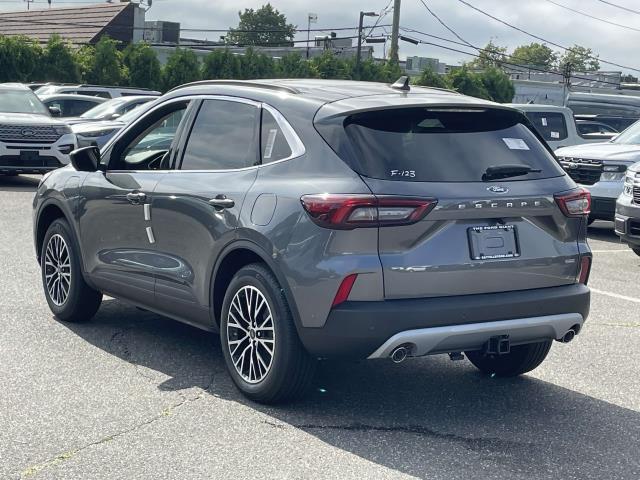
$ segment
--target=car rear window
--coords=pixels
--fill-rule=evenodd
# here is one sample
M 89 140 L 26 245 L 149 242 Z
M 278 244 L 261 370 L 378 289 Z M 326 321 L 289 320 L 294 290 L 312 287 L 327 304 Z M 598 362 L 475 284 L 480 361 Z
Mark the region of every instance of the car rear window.
M 557 141 L 566 139 L 568 137 L 568 133 L 564 115 L 562 113 L 544 112 L 525 112 L 525 114 L 532 123 L 543 138 L 547 141 Z
M 526 165 L 537 171 L 508 179 L 514 181 L 555 177 L 564 175 L 561 167 L 528 126 L 522 123 L 523 117 L 519 112 L 498 109 L 438 108 L 411 107 L 370 111 L 332 119 L 315 125 L 319 132 L 339 156 L 361 175 L 381 179 L 406 181 L 447 182 L 480 182 L 488 167 L 504 165 Z

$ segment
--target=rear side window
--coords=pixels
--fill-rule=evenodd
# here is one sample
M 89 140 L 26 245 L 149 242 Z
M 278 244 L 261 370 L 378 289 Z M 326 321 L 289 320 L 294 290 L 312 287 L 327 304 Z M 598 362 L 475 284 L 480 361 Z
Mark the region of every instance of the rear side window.
M 567 127 L 564 115 L 560 113 L 550 112 L 525 112 L 525 114 L 542 137 L 547 141 L 557 141 L 566 139 L 568 136 Z
M 508 179 L 512 181 L 555 177 L 565 175 L 561 167 L 528 127 L 521 123 L 521 113 L 504 110 L 486 109 L 421 108 L 387 109 L 360 113 L 346 117 L 340 117 L 316 125 L 317 129 L 338 155 L 360 174 L 369 177 L 389 180 L 439 182 L 480 182 L 488 167 L 506 165 L 525 165 L 539 171 Z
M 264 109 L 262 114 L 261 141 L 262 163 L 266 164 L 287 158 L 292 155 L 292 150 L 287 141 L 279 125 L 268 110 Z
M 257 132 L 259 121 L 259 108 L 245 103 L 219 100 L 205 100 L 200 108 L 186 146 L 181 168 L 185 170 L 225 170 L 242 168 L 258 164 L 258 139 Z

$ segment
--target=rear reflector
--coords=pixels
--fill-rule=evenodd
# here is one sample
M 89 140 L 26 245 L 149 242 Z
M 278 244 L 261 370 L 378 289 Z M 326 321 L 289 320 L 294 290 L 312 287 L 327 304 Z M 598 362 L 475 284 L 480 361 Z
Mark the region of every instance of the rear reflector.
M 587 285 L 590 273 L 591 266 L 592 262 L 592 256 L 582 256 L 580 263 L 580 269 L 578 277 L 578 283 L 582 284 Z
M 339 287 L 332 304 L 332 308 L 346 301 L 350 294 L 352 288 L 357 278 L 358 274 L 351 274 L 344 278 L 340 286 Z
M 352 229 L 366 227 L 376 227 L 406 225 L 416 223 L 425 217 L 437 205 L 437 200 L 432 198 L 385 196 L 346 194 L 325 194 L 321 195 L 305 195 L 300 199 L 304 209 L 315 223 L 322 227 L 336 229 Z
M 589 215 L 591 211 L 591 196 L 588 190 L 582 188 L 578 188 L 567 193 L 555 195 L 555 200 L 566 217 L 577 217 Z

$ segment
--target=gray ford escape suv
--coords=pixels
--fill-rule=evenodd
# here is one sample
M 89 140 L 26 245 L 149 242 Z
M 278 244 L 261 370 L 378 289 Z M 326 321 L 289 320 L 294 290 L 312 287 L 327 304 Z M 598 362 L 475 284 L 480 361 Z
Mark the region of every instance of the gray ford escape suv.
M 219 331 L 226 364 L 235 383 L 246 396 L 261 402 L 283 401 L 300 395 L 310 383 L 317 358 L 339 357 L 403 359 L 407 356 L 463 352 L 478 369 L 506 376 L 530 371 L 544 361 L 553 340 L 570 341 L 580 330 L 589 312 L 588 277 L 592 259 L 585 235 L 591 197 L 568 177 L 522 113 L 510 108 L 447 91 L 408 86 L 406 77 L 393 85 L 317 80 L 206 81 L 177 88 L 154 102 L 142 116 L 125 127 L 100 151 L 91 146 L 72 153 L 72 165 L 45 176 L 34 199 L 34 235 L 46 298 L 53 313 L 63 321 L 89 320 L 99 308 L 103 293 L 207 330 Z

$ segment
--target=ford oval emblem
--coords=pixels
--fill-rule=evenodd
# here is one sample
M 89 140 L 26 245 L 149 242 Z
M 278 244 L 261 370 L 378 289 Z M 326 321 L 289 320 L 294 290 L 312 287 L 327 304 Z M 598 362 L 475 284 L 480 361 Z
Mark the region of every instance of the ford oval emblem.
M 500 194 L 508 193 L 509 189 L 501 186 L 498 186 L 494 185 L 487 188 L 487 190 L 493 193 Z
M 21 130 L 21 135 L 25 137 L 31 137 L 35 135 L 35 131 L 31 129 L 25 129 Z

